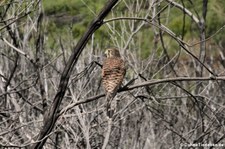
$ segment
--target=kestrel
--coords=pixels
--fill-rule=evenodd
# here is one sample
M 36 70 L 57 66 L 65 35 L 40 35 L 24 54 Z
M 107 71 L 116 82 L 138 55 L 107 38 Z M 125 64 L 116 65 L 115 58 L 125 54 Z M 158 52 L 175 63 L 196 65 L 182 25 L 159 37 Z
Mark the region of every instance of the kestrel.
M 103 86 L 105 90 L 106 94 L 107 104 L 106 109 L 107 107 L 107 115 L 108 117 L 112 117 L 114 111 L 112 107 L 111 109 L 111 102 L 112 100 L 115 96 L 117 92 L 117 91 L 121 85 L 125 75 L 126 70 L 125 65 L 125 63 L 121 57 L 118 49 L 114 48 L 110 48 L 106 50 L 106 57 L 107 57 L 103 63 L 102 72 L 102 78 Z

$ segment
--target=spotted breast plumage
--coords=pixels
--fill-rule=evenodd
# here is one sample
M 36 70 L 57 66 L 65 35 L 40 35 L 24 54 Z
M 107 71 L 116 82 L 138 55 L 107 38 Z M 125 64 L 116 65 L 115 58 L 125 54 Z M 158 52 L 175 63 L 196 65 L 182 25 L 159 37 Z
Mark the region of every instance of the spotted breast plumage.
M 113 114 L 114 108 L 113 110 L 110 106 L 112 100 L 115 96 L 118 90 L 121 85 L 125 75 L 126 70 L 125 67 L 125 63 L 121 57 L 118 49 L 114 48 L 109 48 L 111 49 L 107 49 L 105 53 L 106 53 L 106 58 L 104 62 L 103 61 L 102 74 L 102 79 L 104 90 L 105 88 L 107 103 L 107 116 L 111 117 Z

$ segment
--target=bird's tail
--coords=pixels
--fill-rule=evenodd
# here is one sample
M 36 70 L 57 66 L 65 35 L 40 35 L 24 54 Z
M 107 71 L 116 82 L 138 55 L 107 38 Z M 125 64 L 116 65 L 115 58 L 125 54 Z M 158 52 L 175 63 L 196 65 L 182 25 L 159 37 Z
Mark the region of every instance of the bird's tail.
M 108 117 L 108 118 L 112 118 L 113 114 L 114 116 L 115 107 L 111 104 L 114 97 L 112 94 L 108 93 L 106 96 L 107 102 L 106 107 L 107 113 L 106 113 Z

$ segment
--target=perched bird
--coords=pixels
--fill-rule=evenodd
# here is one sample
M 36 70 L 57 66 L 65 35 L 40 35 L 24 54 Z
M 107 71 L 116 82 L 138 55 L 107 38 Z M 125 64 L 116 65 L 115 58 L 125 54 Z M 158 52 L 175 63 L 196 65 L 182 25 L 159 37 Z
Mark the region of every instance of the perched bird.
M 123 80 L 126 72 L 125 63 L 121 57 L 118 49 L 114 48 L 110 48 L 106 50 L 105 55 L 106 53 L 106 58 L 104 62 L 103 61 L 102 74 L 102 80 L 103 86 L 105 90 L 107 102 L 106 109 L 107 107 L 107 115 L 110 119 L 112 117 L 114 110 L 114 109 L 115 108 L 111 107 L 111 103 L 117 92 L 122 83 Z

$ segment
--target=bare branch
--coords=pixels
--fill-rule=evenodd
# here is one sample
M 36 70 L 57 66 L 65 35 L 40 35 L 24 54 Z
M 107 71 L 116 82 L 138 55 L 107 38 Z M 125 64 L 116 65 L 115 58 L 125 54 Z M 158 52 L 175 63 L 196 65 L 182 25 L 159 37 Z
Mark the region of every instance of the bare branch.
M 124 89 L 121 89 L 121 91 L 131 90 L 136 88 L 145 86 L 158 84 L 161 83 L 167 83 L 177 81 L 207 81 L 211 80 L 214 81 L 221 80 L 225 80 L 225 77 L 223 76 L 221 77 L 185 77 L 169 78 L 162 79 L 158 80 L 160 79 L 155 79 L 137 84 L 131 86 Z
M 167 2 L 180 9 L 184 12 L 191 18 L 192 18 L 193 21 L 198 25 L 199 25 L 200 21 L 193 13 L 186 8 L 179 4 L 171 0 L 166 0 Z
M 158 79 L 154 79 L 137 84 L 129 86 L 124 86 L 126 87 L 122 88 L 117 92 L 124 92 L 130 90 L 131 90 L 142 87 L 156 85 L 156 84 L 167 83 L 175 82 L 180 81 L 188 81 L 186 82 L 195 81 L 224 81 L 225 79 L 225 77 L 223 76 L 219 77 L 180 77 L 172 78 Z M 98 94 L 100 95 L 93 96 L 84 100 L 78 101 L 69 105 L 60 111 L 58 115 L 59 116 L 76 106 L 79 105 L 94 101 L 100 98 L 105 96 L 105 94 Z
M 14 50 L 19 53 L 25 57 L 31 62 L 33 63 L 33 60 L 28 56 L 30 55 L 28 55 L 24 52 L 16 47 L 10 43 L 4 38 L 2 38 L 4 42 Z
M 127 17 L 123 18 L 116 18 L 105 21 L 106 22 L 110 22 L 114 20 L 122 19 L 131 20 L 141 20 L 153 25 L 161 29 L 167 33 L 178 42 L 181 47 L 190 55 L 198 62 L 210 73 L 215 76 L 217 75 L 213 72 L 202 62 L 193 54 L 188 50 L 188 46 L 189 47 L 191 46 L 187 43 L 183 41 L 183 40 L 176 36 L 176 34 L 170 30 L 170 29 L 163 25 L 164 24 L 159 25 L 152 23 L 152 20 L 150 20 L 143 18 L 130 17 Z M 203 42 L 202 40 L 201 42 Z
M 110 136 L 112 128 L 112 118 L 109 118 L 108 121 L 108 126 L 107 131 L 105 135 L 105 138 L 103 144 L 102 149 L 105 149 L 109 141 Z
M 70 76 L 73 69 L 81 53 L 88 41 L 92 34 L 102 25 L 103 21 L 103 20 L 108 14 L 111 10 L 113 6 L 117 3 L 118 0 L 112 0 L 108 2 L 107 2 L 105 6 L 97 17 L 93 21 L 83 36 L 79 41 L 74 49 L 72 54 L 65 68 L 61 77 L 59 87 L 55 97 L 53 103 L 48 112 L 47 111 L 45 117 L 44 121 L 44 125 L 39 134 L 38 140 L 40 140 L 38 143 L 34 144 L 32 148 L 38 149 L 43 147 L 47 139 L 48 138 L 43 139 L 45 136 L 49 134 L 52 130 L 53 129 L 58 117 L 57 113 L 59 109 L 60 105 L 65 94 Z

